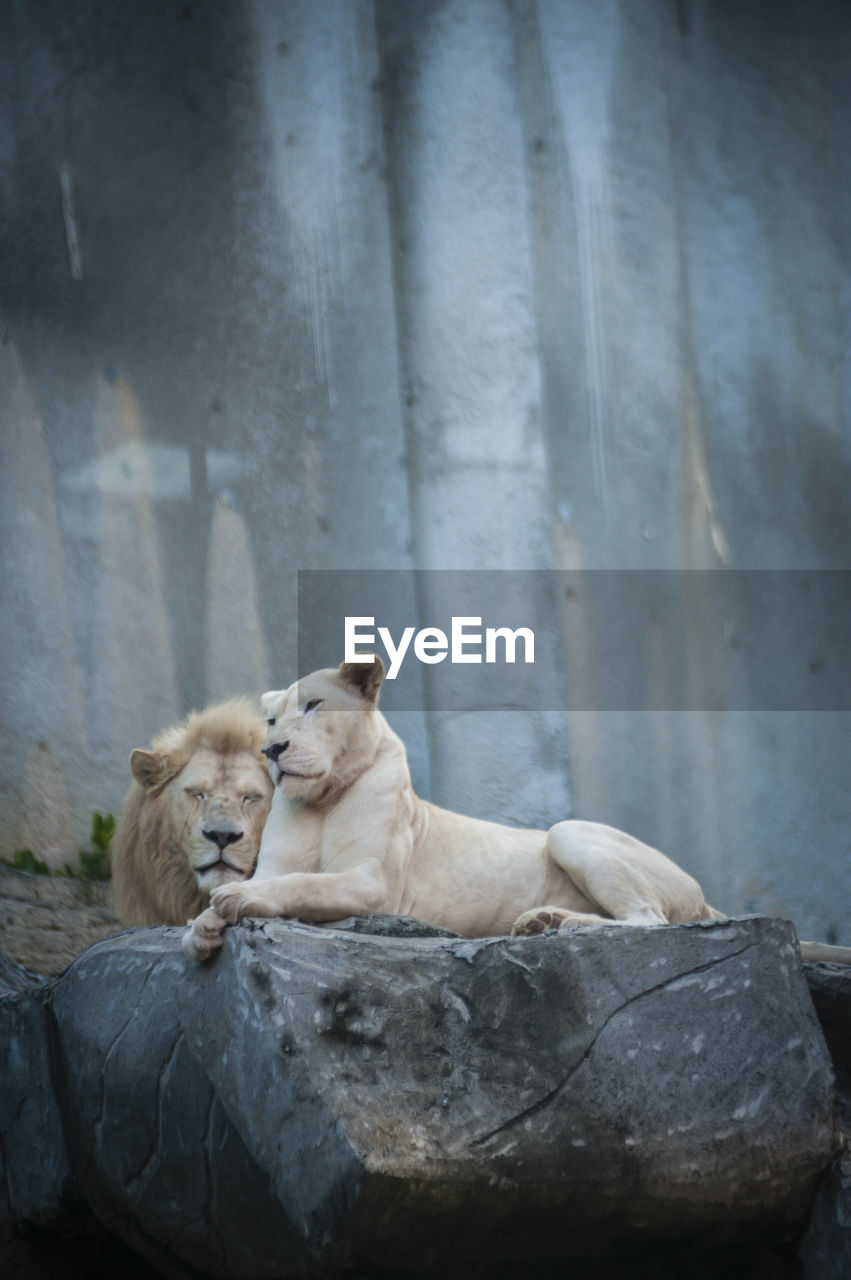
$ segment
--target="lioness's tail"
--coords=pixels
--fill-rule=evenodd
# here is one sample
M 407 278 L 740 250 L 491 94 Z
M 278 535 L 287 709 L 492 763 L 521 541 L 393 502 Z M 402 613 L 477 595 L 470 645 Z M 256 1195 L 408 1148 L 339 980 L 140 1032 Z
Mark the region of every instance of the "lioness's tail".
M 851 947 L 837 946 L 819 942 L 802 941 L 799 943 L 802 960 L 812 963 L 823 962 L 851 966 Z
M 851 967 L 851 947 L 837 946 L 825 943 L 800 940 L 799 944 L 802 961 L 813 963 L 832 963 Z M 725 913 L 719 911 L 708 904 L 704 904 L 703 912 L 701 919 L 707 920 L 728 918 Z

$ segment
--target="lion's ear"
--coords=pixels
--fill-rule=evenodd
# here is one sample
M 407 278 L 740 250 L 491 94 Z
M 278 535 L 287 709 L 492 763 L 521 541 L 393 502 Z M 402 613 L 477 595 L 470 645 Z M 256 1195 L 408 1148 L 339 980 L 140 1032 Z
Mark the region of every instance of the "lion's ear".
M 129 760 L 130 771 L 135 781 L 146 790 L 150 790 L 163 780 L 164 773 L 163 760 L 156 753 L 135 748 L 131 753 Z
M 375 654 L 372 663 L 359 662 L 355 663 L 345 662 L 340 665 L 338 672 L 343 681 L 357 690 L 364 698 L 373 703 L 377 702 L 380 687 L 384 679 L 385 673 L 384 664 L 379 656 Z

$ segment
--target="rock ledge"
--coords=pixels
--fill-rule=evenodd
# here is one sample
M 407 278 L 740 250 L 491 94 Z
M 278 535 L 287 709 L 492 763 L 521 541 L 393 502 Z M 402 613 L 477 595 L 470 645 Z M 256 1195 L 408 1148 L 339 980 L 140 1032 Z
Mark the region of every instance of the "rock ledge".
M 0 1028 L 13 1100 L 21 1071 L 58 1082 L 50 1132 L 55 1156 L 44 1201 L 55 1212 L 78 1196 L 101 1224 L 165 1275 L 269 1278 L 343 1275 L 349 1268 L 404 1276 L 517 1274 L 617 1245 L 688 1239 L 715 1246 L 760 1234 L 779 1239 L 802 1222 L 817 1179 L 837 1149 L 831 1064 L 803 977 L 792 925 L 758 918 L 679 927 L 590 929 L 532 939 L 380 936 L 270 921 L 227 930 L 224 952 L 207 968 L 192 967 L 181 955 L 179 929 L 135 930 L 91 947 L 60 979 L 35 992 L 24 989 L 0 1002 Z M 3 1118 L 6 1162 L 31 1145 L 36 1117 Z M 5 1211 L 7 1228 L 30 1220 L 36 1189 L 22 1199 L 13 1182 Z M 16 1057 L 25 1021 L 29 1060 Z

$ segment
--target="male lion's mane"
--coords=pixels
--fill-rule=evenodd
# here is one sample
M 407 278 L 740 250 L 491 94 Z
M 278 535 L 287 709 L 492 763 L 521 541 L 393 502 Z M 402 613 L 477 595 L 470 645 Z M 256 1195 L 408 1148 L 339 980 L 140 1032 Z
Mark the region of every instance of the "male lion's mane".
M 265 725 L 247 699 L 233 699 L 189 714 L 185 720 L 161 732 L 152 740 L 152 750 L 160 759 L 160 776 L 149 790 L 134 781 L 129 789 L 112 842 L 112 879 L 114 903 L 121 920 L 129 925 L 158 923 L 184 925 L 208 905 L 208 896 L 201 891 L 177 837 L 174 810 L 164 789 L 183 769 L 198 750 L 206 749 L 224 756 L 247 750 L 261 759 Z

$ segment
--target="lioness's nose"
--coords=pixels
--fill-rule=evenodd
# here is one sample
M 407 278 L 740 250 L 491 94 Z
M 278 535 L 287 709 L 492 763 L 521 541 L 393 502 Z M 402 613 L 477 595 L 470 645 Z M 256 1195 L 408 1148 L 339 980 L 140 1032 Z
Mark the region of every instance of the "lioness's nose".
M 263 754 L 273 761 L 277 761 L 278 757 L 289 747 L 289 740 L 282 743 L 275 743 L 263 748 Z
M 230 831 L 210 829 L 204 829 L 203 836 L 212 842 L 217 844 L 220 850 L 223 851 L 227 845 L 238 841 L 242 837 L 243 832 Z

